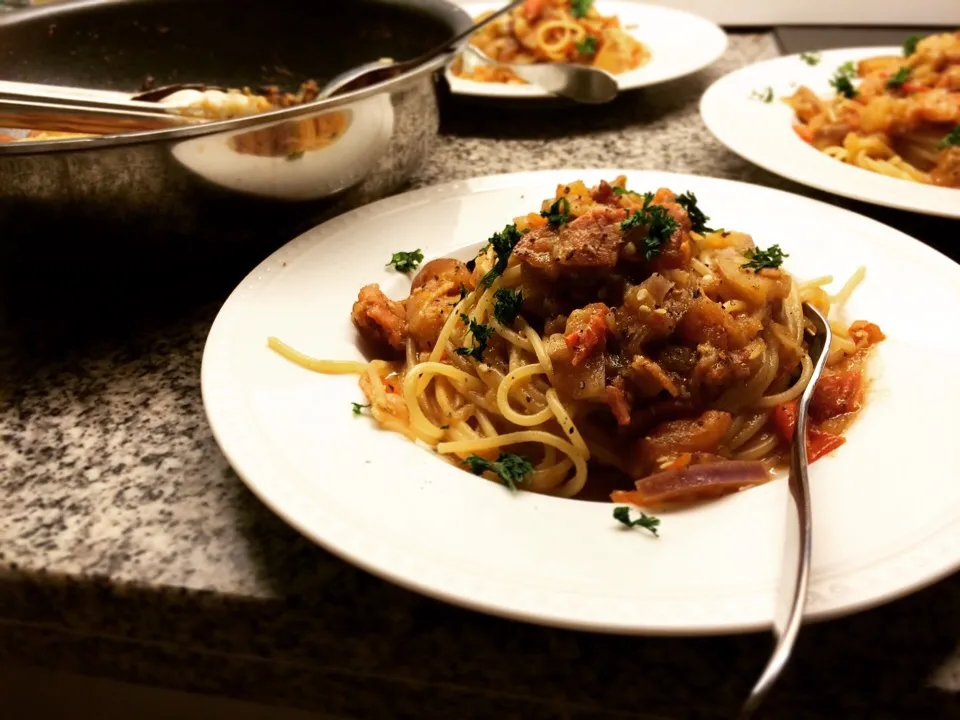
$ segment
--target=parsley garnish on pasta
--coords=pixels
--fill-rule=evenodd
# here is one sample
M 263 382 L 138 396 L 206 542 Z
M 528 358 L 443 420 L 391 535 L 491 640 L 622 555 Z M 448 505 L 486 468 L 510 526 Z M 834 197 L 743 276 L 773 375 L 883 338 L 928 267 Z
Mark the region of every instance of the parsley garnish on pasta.
M 758 271 L 765 268 L 776 269 L 781 266 L 784 258 L 789 257 L 787 253 L 783 253 L 779 245 L 775 244 L 765 250 L 756 248 L 747 252 L 747 256 L 748 262 L 741 265 L 744 268 Z
M 533 465 L 525 456 L 517 454 L 501 452 L 496 461 L 492 462 L 476 454 L 467 457 L 463 462 L 476 476 L 488 471 L 495 473 L 500 479 L 502 483 L 510 489 L 516 491 L 519 484 L 523 483 L 526 476 L 533 473 Z
M 508 327 L 513 324 L 520 311 L 523 300 L 522 292 L 507 288 L 499 288 L 495 294 L 494 299 L 494 316 L 501 325 Z
M 641 511 L 639 517 L 632 519 L 629 506 L 618 506 L 613 509 L 613 518 L 628 528 L 633 528 L 638 527 L 647 530 L 655 536 L 659 537 L 658 529 L 661 521 L 658 517 L 649 515 Z
M 413 251 L 403 251 L 394 253 L 391 258 L 387 266 L 393 266 L 398 272 L 407 273 L 417 268 L 423 260 L 423 255 L 422 250 L 418 249 Z

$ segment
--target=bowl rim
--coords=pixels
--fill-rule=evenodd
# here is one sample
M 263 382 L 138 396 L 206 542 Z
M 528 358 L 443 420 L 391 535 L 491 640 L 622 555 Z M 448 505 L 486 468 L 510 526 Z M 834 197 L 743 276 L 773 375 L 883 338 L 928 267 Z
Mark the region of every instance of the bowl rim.
M 453 50 L 396 77 L 364 88 L 331 98 L 249 116 L 180 127 L 79 138 L 0 143 L 0 156 L 29 155 L 109 148 L 122 146 L 179 140 L 267 126 L 328 110 L 333 110 L 382 93 L 391 93 L 408 85 L 424 76 L 441 70 L 457 50 Z M 145 4 L 151 0 L 71 0 L 71 1 L 27 8 L 0 15 L 0 28 L 17 25 L 26 21 L 48 19 L 53 20 L 64 15 L 96 7 Z M 383 0 L 387 4 L 437 10 L 435 17 L 441 18 L 445 14 L 455 25 L 454 32 L 460 32 L 471 26 L 472 18 L 464 8 L 451 0 Z

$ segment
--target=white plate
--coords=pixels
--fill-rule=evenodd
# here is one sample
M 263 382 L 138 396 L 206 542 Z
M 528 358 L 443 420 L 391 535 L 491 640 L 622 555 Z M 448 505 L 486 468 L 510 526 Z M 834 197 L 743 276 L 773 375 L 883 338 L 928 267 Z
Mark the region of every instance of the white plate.
M 758 63 L 729 74 L 714 83 L 702 97 L 700 107 L 704 122 L 719 141 L 736 153 L 764 169 L 800 183 L 840 195 L 871 203 L 933 215 L 960 218 L 960 190 L 915 183 L 888 177 L 834 160 L 801 140 L 792 129 L 795 113 L 780 98 L 793 94 L 799 85 L 806 85 L 819 95 L 829 98 L 834 92 L 828 82 L 841 64 L 878 55 L 903 53 L 900 47 L 875 47 L 824 51 L 817 66 L 809 66 L 798 54 Z M 761 94 L 771 87 L 775 100 L 766 104 L 752 96 L 755 91 Z
M 667 81 L 697 72 L 711 64 L 723 54 L 727 46 L 727 35 L 715 24 L 699 16 L 663 7 L 624 0 L 602 0 L 593 6 L 604 16 L 616 15 L 625 29 L 648 48 L 651 54 L 649 61 L 638 69 L 615 76 L 621 90 L 635 89 Z M 460 78 L 451 73 L 449 66 L 444 74 L 454 94 L 501 98 L 547 98 L 553 97 L 536 86 L 477 82 Z M 473 18 L 484 11 L 502 8 L 502 2 L 462 2 L 463 7 Z
M 808 616 L 823 617 L 849 612 L 900 596 L 960 567 L 960 455 L 954 453 L 956 408 L 960 405 L 960 339 L 945 319 L 960 316 L 960 267 L 900 232 L 849 212 L 784 192 L 717 179 L 639 171 L 567 170 L 488 177 L 419 190 L 379 202 L 340 217 L 295 239 L 256 268 L 229 297 L 210 331 L 202 363 L 202 396 L 215 437 L 238 474 L 269 507 L 302 533 L 351 562 L 408 588 L 478 610 L 544 624 L 623 633 L 716 633 L 758 628 L 770 624 L 780 567 L 787 489 L 782 479 L 699 508 L 662 515 L 661 538 L 621 529 L 611 517 L 612 505 L 517 493 L 473 476 L 398 435 L 375 429 L 369 418 L 352 416 L 351 402 L 363 401 L 355 377 L 314 375 L 267 350 L 266 338 L 273 334 L 307 353 L 327 358 L 362 359 L 348 313 L 362 285 L 377 281 L 393 298 L 407 295 L 410 279 L 384 268 L 393 251 L 421 248 L 427 259 L 480 248 L 490 234 L 554 194 L 556 184 L 582 178 L 589 184 L 626 172 L 632 188 L 693 190 L 715 225 L 752 232 L 760 245 L 779 243 L 789 255 L 790 268 L 804 278 L 833 273 L 840 283 L 862 263 L 868 263 L 868 277 L 850 302 L 850 317 L 875 320 L 888 336 L 873 359 L 870 400 L 839 451 L 811 467 L 815 550 Z

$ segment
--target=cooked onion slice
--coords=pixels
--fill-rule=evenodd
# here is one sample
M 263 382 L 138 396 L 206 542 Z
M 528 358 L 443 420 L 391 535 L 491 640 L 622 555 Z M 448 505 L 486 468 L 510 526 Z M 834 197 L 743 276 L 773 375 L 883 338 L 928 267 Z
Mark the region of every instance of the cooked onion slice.
M 650 506 L 671 503 L 686 503 L 719 497 L 748 487 L 766 482 L 769 478 L 766 466 L 760 461 L 730 461 L 717 463 L 692 465 L 678 470 L 669 470 L 651 475 L 636 481 L 636 491 L 614 491 L 610 498 L 616 503 L 628 503 L 640 506 Z

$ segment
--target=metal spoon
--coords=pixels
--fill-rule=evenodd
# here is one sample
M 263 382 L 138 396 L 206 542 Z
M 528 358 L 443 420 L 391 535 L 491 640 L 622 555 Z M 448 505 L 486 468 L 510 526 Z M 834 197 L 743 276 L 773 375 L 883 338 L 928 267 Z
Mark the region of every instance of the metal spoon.
M 393 78 L 422 65 L 443 54 L 455 52 L 459 44 L 475 32 L 522 4 L 525 0 L 515 0 L 504 7 L 481 20 L 454 37 L 411 60 L 396 62 L 390 59 L 383 59 L 361 65 L 343 72 L 333 78 L 321 89 L 319 97 L 324 98 L 360 89 Z
M 484 62 L 508 69 L 528 83 L 535 85 L 552 94 L 570 99 L 583 104 L 604 104 L 616 98 L 619 88 L 617 81 L 612 75 L 600 69 L 583 65 L 556 63 L 515 64 L 499 62 L 491 58 L 478 48 L 470 46 L 468 51 Z
M 788 661 L 801 625 L 809 581 L 812 539 L 811 505 L 807 470 L 808 464 L 806 445 L 808 410 L 817 382 L 825 367 L 832 338 L 831 328 L 825 316 L 811 305 L 804 303 L 803 308 L 805 317 L 813 323 L 816 332 L 809 345 L 811 358 L 814 362 L 813 373 L 798 403 L 794 435 L 791 447 L 788 484 L 790 499 L 788 506 L 784 557 L 778 599 L 774 617 L 773 631 L 776 643 L 767 665 L 741 710 L 740 720 L 748 720 L 759 706 L 779 676 Z

